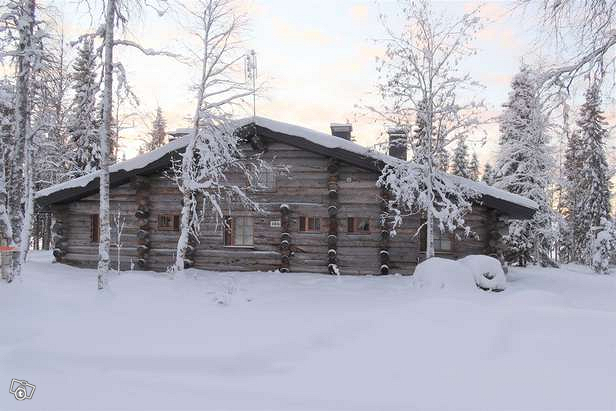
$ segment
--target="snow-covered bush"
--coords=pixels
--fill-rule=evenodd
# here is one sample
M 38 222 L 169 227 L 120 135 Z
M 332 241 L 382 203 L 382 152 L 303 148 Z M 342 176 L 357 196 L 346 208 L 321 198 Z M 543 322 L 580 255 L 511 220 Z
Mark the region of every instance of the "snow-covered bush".
M 506 278 L 500 262 L 495 258 L 483 255 L 470 255 L 459 260 L 459 262 L 467 266 L 472 272 L 476 285 L 483 290 L 498 291 L 503 291 L 506 287 Z
M 594 271 L 598 273 L 607 273 L 609 266 L 610 259 L 613 255 L 616 248 L 616 226 L 613 221 L 606 219 L 602 219 L 601 225 L 597 230 L 592 242 L 590 243 L 589 248 L 590 264 Z
M 465 291 L 472 290 L 478 287 L 484 290 L 497 291 L 503 291 L 506 287 L 506 279 L 500 263 L 497 259 L 491 257 L 480 255 L 470 255 L 458 261 L 435 257 L 429 259 L 419 264 L 416 269 L 414 275 L 415 280 L 420 287 L 431 289 L 444 289 L 456 291 Z
M 433 257 L 422 262 L 417 266 L 414 275 L 415 280 L 419 286 L 431 289 L 445 289 L 455 291 L 466 291 L 474 289 L 473 275 L 470 269 L 465 265 L 461 264 L 457 261 L 437 257 Z

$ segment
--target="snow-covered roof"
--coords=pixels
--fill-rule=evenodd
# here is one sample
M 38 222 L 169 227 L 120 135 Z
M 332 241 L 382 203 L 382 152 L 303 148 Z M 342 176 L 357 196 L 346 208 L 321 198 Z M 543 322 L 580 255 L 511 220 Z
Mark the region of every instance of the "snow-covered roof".
M 301 140 L 314 146 L 330 150 L 332 154 L 339 153 L 350 153 L 364 158 L 373 160 L 374 166 L 379 162 L 401 161 L 388 155 L 381 153 L 345 139 L 333 136 L 329 134 L 295 125 L 257 116 L 237 120 L 235 126 L 237 128 L 253 123 L 278 135 L 283 135 L 286 143 L 296 144 Z M 143 154 L 129 160 L 114 164 L 110 168 L 110 173 L 141 171 L 170 153 L 182 149 L 187 145 L 188 137 L 183 135 L 189 134 L 190 129 L 179 129 L 174 132 L 170 133 L 178 137 L 166 145 L 149 153 Z M 527 198 L 488 185 L 482 182 L 478 182 L 455 176 L 450 175 L 457 183 L 465 185 L 485 196 L 526 209 L 535 210 L 539 207 L 535 202 Z M 35 198 L 41 200 L 65 190 L 76 189 L 90 185 L 98 178 L 98 172 L 94 172 L 78 178 L 40 190 L 35 194 Z M 52 199 L 47 199 L 46 203 L 54 203 Z

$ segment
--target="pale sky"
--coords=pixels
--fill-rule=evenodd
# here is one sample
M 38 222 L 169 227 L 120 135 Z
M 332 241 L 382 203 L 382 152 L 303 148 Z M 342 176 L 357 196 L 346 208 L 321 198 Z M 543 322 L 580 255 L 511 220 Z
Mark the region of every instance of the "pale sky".
M 250 30 L 246 39 L 246 50 L 256 49 L 260 79 L 267 80 L 268 87 L 257 101 L 257 114 L 329 133 L 329 123 L 349 121 L 353 124 L 355 137 L 359 143 L 369 146 L 377 141 L 382 125 L 371 122 L 357 106 L 366 103 L 375 103 L 376 66 L 375 57 L 381 53 L 381 48 L 374 40 L 383 37 L 383 32 L 377 17 L 380 11 L 390 15 L 398 8 L 395 1 L 312 0 L 306 1 L 284 0 L 246 0 L 243 5 L 249 12 L 251 20 Z M 487 103 L 490 115 L 497 116 L 509 90 L 509 82 L 523 60 L 530 63 L 537 59 L 537 18 L 530 11 L 509 13 L 512 6 L 511 2 L 486 2 L 481 15 L 487 20 L 474 45 L 479 52 L 464 63 L 464 68 L 486 87 L 478 93 Z M 186 119 L 194 110 L 194 95 L 189 88 L 200 69 L 183 65 L 169 58 L 140 56 L 134 51 L 116 54 L 126 67 L 130 81 L 141 101 L 138 112 L 151 116 L 159 104 L 163 109 L 168 121 L 168 130 L 186 126 Z M 187 35 L 173 15 L 162 17 L 146 15 L 129 23 L 131 34 L 147 47 L 173 50 L 185 44 Z M 69 38 L 87 30 L 90 23 L 82 11 L 76 10 L 75 3 L 65 0 L 65 29 Z M 486 128 L 489 136 L 486 146 L 473 145 L 482 161 L 492 158 L 499 128 L 493 125 Z M 134 155 L 139 143 L 129 139 L 148 131 L 150 119 L 146 129 L 139 121 L 136 128 L 124 132 L 127 157 Z M 435 7 L 456 14 L 480 3 L 466 1 L 435 1 Z

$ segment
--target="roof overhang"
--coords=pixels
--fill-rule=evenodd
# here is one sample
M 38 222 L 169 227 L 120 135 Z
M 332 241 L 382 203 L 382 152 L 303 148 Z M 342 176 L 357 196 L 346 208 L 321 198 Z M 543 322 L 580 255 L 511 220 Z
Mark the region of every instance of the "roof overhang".
M 322 138 L 339 139 L 322 133 L 314 132 L 321 139 L 316 139 L 307 134 L 302 137 L 303 130 L 312 131 L 304 128 L 288 125 L 290 129 L 275 126 L 280 123 L 265 119 L 258 119 L 256 125 L 257 134 L 260 138 L 289 145 L 339 160 L 369 171 L 380 172 L 384 162 L 383 158 L 387 156 L 372 152 L 366 148 L 342 139 L 339 144 L 322 145 Z M 177 133 L 178 139 L 162 148 L 135 158 L 142 159 L 137 166 L 130 166 L 135 159 L 113 165 L 110 171 L 110 186 L 115 187 L 126 183 L 136 176 L 147 176 L 169 168 L 174 157 L 185 150 L 187 138 L 181 136 L 186 133 Z M 99 178 L 97 172 L 71 181 L 47 188 L 36 193 L 36 201 L 39 206 L 43 207 L 55 204 L 68 203 L 99 192 Z M 537 209 L 488 193 L 481 193 L 476 201 L 481 205 L 498 210 L 509 217 L 523 219 L 532 218 Z M 248 121 L 240 121 L 238 127 L 255 124 Z M 490 187 L 489 191 L 494 193 L 505 192 Z M 295 129 L 300 130 L 290 134 Z

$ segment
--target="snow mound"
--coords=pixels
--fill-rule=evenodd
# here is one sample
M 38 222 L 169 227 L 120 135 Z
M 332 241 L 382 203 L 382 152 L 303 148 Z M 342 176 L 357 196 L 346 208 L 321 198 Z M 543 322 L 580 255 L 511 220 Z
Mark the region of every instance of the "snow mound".
M 421 288 L 434 289 L 445 289 L 453 291 L 467 291 L 475 288 L 475 284 L 473 280 L 473 273 L 469 267 L 456 261 L 437 257 L 433 257 L 420 263 L 416 268 L 414 275 L 415 280 Z
M 468 267 L 471 272 L 472 272 L 476 285 L 482 289 L 493 291 L 503 291 L 506 287 L 506 278 L 500 262 L 495 258 L 483 255 L 469 255 L 459 260 L 460 263 Z
M 458 292 L 472 290 L 478 287 L 484 290 L 497 291 L 503 291 L 506 287 L 506 278 L 499 261 L 494 258 L 482 255 L 471 255 L 458 260 L 452 260 L 436 257 L 431 258 L 419 264 L 416 269 L 414 276 L 415 280 L 420 287 L 430 289 L 445 289 Z

